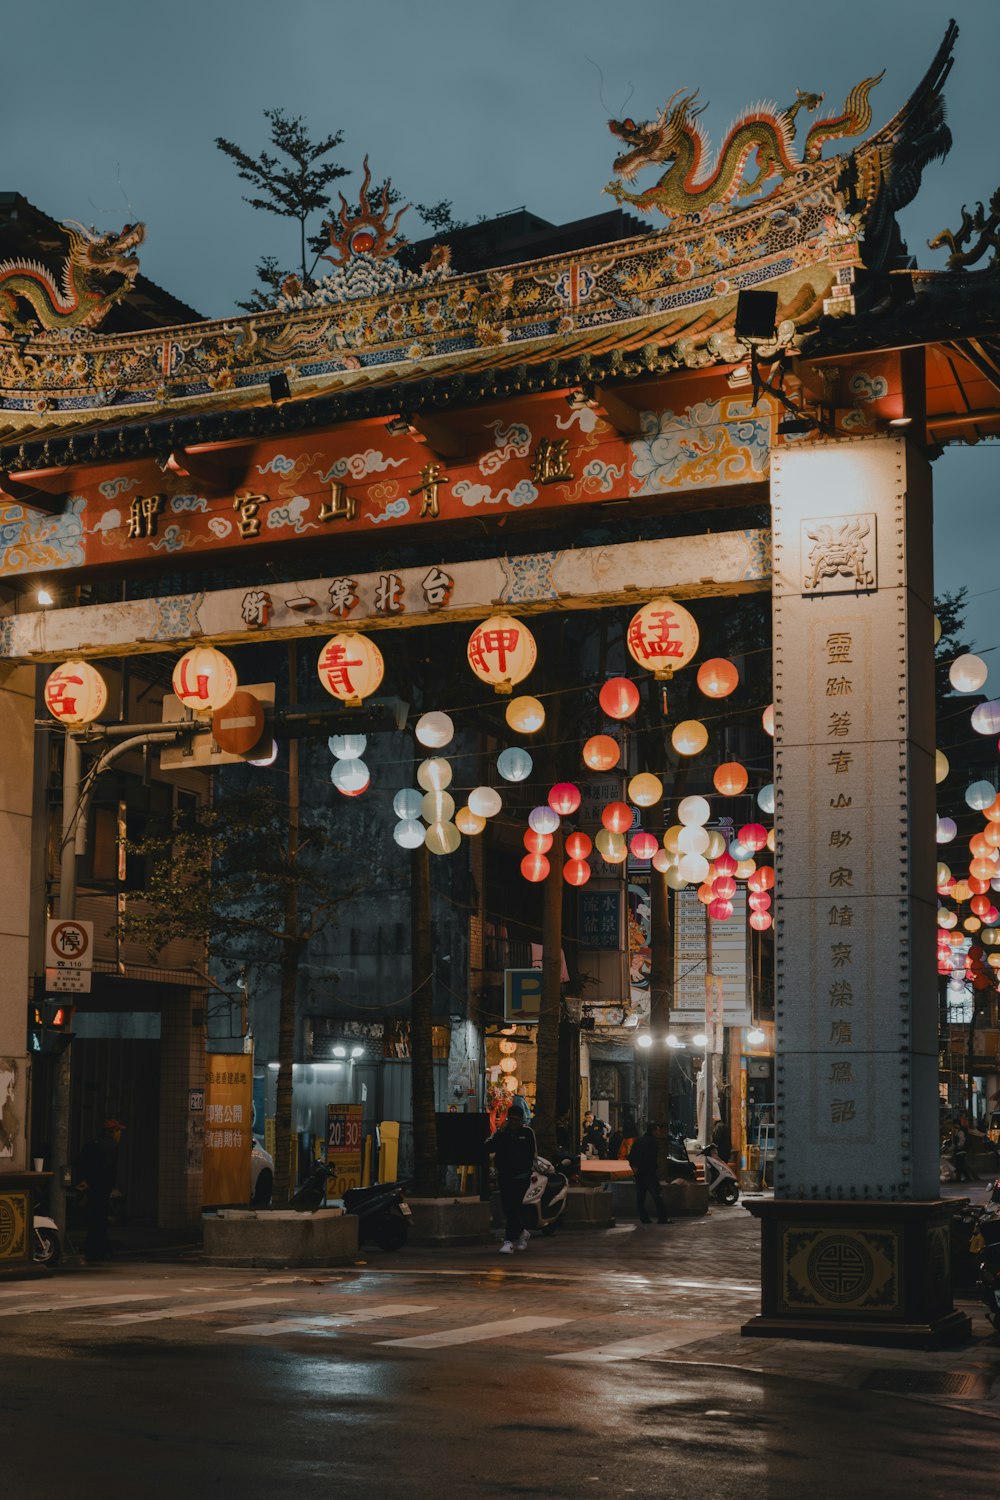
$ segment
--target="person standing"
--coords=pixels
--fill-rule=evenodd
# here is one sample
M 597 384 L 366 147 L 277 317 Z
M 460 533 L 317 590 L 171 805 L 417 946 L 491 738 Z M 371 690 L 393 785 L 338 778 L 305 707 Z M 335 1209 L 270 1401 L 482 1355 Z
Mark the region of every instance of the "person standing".
M 634 1174 L 638 1217 L 643 1224 L 651 1222 L 646 1210 L 647 1196 L 651 1197 L 657 1213 L 657 1222 L 670 1223 L 662 1197 L 658 1171 L 659 1131 L 656 1121 L 648 1121 L 644 1134 L 635 1141 L 629 1153 L 628 1159 Z
M 973 1179 L 967 1165 L 968 1133 L 965 1116 L 960 1116 L 953 1127 L 951 1157 L 955 1172 L 957 1182 L 971 1182 Z
M 524 1226 L 523 1211 L 523 1199 L 528 1186 L 537 1149 L 534 1133 L 526 1124 L 522 1107 L 514 1101 L 510 1106 L 504 1123 L 486 1141 L 486 1150 L 495 1156 L 497 1177 L 505 1219 L 505 1236 L 500 1248 L 501 1253 L 509 1254 L 527 1248 L 530 1236 Z
M 96 1138 L 83 1147 L 74 1170 L 74 1188 L 86 1192 L 86 1235 L 83 1254 L 88 1262 L 97 1262 L 107 1259 L 112 1252 L 108 1229 L 111 1196 L 116 1185 L 119 1149 L 123 1126 L 117 1119 L 107 1118 Z

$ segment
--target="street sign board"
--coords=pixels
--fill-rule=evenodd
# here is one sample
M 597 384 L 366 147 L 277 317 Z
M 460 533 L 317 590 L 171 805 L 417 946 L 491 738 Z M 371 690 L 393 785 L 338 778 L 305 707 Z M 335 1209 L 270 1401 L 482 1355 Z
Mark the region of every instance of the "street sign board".
M 362 1166 L 362 1108 L 360 1104 L 328 1105 L 327 1156 L 328 1167 L 327 1196 L 331 1198 L 342 1198 L 346 1190 L 360 1186 Z
M 265 717 L 264 709 L 259 699 L 246 689 L 237 689 L 229 703 L 212 713 L 212 734 L 216 743 L 222 750 L 238 755 L 246 754 L 257 746 L 264 731 Z
M 504 969 L 504 1014 L 506 1022 L 537 1023 L 542 1002 L 543 974 L 540 968 Z
M 176 744 L 162 746 L 160 752 L 160 769 L 166 771 L 216 767 L 221 765 L 241 763 L 245 755 L 225 748 L 218 741 L 213 731 L 217 715 L 213 715 L 211 720 L 206 719 L 204 730 L 185 737 Z M 275 696 L 275 683 L 244 684 L 237 692 L 236 698 L 242 693 L 256 700 L 265 715 L 274 708 Z M 163 700 L 162 715 L 164 726 L 189 721 L 190 713 L 174 694 L 166 694 Z M 220 716 L 228 719 L 228 704 Z
M 51 918 L 47 920 L 46 955 L 46 967 L 58 970 L 91 970 L 93 962 L 93 922 L 67 918 Z
M 45 968 L 45 982 L 46 990 L 52 993 L 90 993 L 92 986 L 92 969 L 65 969 Z

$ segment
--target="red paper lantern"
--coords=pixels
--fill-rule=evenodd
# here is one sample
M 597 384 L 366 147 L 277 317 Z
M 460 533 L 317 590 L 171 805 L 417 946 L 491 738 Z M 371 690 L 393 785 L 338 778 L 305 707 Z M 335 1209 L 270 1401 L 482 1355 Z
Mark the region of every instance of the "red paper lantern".
M 728 762 L 718 766 L 713 775 L 713 781 L 717 791 L 726 796 L 735 796 L 740 794 L 746 789 L 748 782 L 748 774 L 744 767 L 738 762 Z
M 733 904 L 731 900 L 716 897 L 709 904 L 708 910 L 711 918 L 717 921 L 722 921 L 730 919 L 733 913 Z
M 566 854 L 572 861 L 579 861 L 587 859 L 591 852 L 593 847 L 591 838 L 585 833 L 577 831 L 570 834 L 565 841 Z
M 749 918 L 749 924 L 755 931 L 767 931 L 772 925 L 772 920 L 771 916 L 768 912 L 758 911 L 753 911 Z
M 990 908 L 992 904 L 989 899 L 985 894 L 977 894 L 972 897 L 970 904 L 972 912 L 977 916 L 981 918 L 985 918 L 985 914 Z
M 632 838 L 630 842 L 630 848 L 634 857 L 641 860 L 651 860 L 659 847 L 657 839 L 651 833 L 639 830 Z
M 966 882 L 972 895 L 979 895 L 986 894 L 990 888 L 990 880 L 970 876 Z M 953 875 L 943 886 L 939 888 L 942 892 L 949 890 L 957 883 Z
M 530 882 L 537 883 L 545 880 L 550 872 L 550 863 L 543 853 L 527 853 L 521 861 L 521 872 L 524 878 Z
M 618 720 L 624 720 L 636 712 L 640 699 L 639 692 L 635 684 L 629 679 L 622 677 L 614 677 L 606 681 L 602 686 L 599 693 L 599 702 L 602 709 L 608 717 Z
M 575 858 L 567 861 L 564 866 L 563 873 L 566 883 L 578 887 L 587 883 L 591 876 L 591 867 L 585 858 Z
M 525 832 L 523 838 L 524 844 L 529 853 L 546 854 L 552 846 L 553 840 L 552 834 L 537 832 L 529 828 Z
M 715 870 L 717 875 L 721 875 L 731 876 L 735 875 L 737 868 L 737 862 L 728 852 L 724 852 L 715 860 Z
M 727 659 L 714 658 L 705 661 L 699 668 L 697 674 L 697 685 L 701 692 L 710 698 L 719 699 L 727 696 L 735 690 L 739 681 L 739 674 L 735 665 Z
M 615 767 L 620 759 L 620 745 L 610 736 L 601 734 L 591 737 L 583 746 L 583 759 L 588 768 L 601 772 L 607 771 Z
M 990 926 L 995 926 L 1000 916 L 1000 910 L 992 903 L 985 914 L 984 912 L 982 919 L 985 925 Z
M 602 810 L 601 819 L 604 828 L 615 833 L 624 833 L 631 828 L 633 820 L 633 811 L 626 803 L 619 801 L 608 803 Z
M 771 905 L 771 895 L 767 892 L 753 892 L 748 898 L 748 903 L 751 909 L 755 911 L 765 911 L 769 909 Z
M 557 783 L 551 789 L 548 795 L 548 804 L 559 816 L 568 816 L 577 810 L 581 802 L 581 793 L 575 785 L 570 783 Z
M 759 823 L 750 823 L 742 827 L 737 834 L 739 844 L 752 851 L 757 851 L 765 847 L 767 843 L 767 829 Z
M 715 878 L 712 883 L 712 889 L 715 897 L 722 899 L 731 900 L 735 894 L 737 887 L 735 879 L 731 876 L 722 875 Z

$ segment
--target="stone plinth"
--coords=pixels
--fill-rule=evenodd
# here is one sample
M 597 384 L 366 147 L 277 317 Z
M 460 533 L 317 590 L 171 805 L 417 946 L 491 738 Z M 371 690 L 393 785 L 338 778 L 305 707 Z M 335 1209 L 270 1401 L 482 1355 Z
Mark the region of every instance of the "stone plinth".
M 934 1348 L 966 1338 L 972 1333 L 969 1317 L 953 1308 L 950 1271 L 950 1216 L 959 1203 L 942 1200 L 922 1203 L 762 1200 L 744 1205 L 762 1224 L 762 1312 L 742 1327 L 743 1335 L 924 1348 Z
M 411 1210 L 408 1243 L 420 1246 L 448 1247 L 466 1245 L 485 1244 L 490 1242 L 490 1204 L 475 1198 L 416 1198 L 408 1195 L 406 1200 Z
M 663 1186 L 662 1193 L 670 1216 L 701 1216 L 707 1214 L 709 1207 L 709 1192 L 705 1183 L 676 1180 Z
M 560 1228 L 572 1230 L 593 1230 L 609 1228 L 615 1226 L 614 1198 L 609 1185 L 605 1184 L 599 1187 L 571 1186 L 568 1190 L 566 1208 L 559 1222 Z
M 323 1209 L 310 1214 L 291 1211 L 223 1211 L 203 1217 L 205 1259 L 209 1264 L 272 1267 L 297 1266 L 327 1266 L 353 1263 L 358 1253 L 358 1218 L 336 1209 Z

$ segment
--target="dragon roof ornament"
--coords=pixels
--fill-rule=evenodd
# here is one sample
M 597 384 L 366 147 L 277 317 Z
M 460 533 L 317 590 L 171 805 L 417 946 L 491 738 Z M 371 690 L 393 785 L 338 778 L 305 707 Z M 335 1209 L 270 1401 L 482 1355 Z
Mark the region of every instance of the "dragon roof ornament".
M 798 114 L 818 111 L 821 96 L 802 94 L 784 111 L 758 107 L 736 122 L 711 167 L 692 94 L 675 95 L 650 129 L 619 121 L 632 160 L 618 160 L 619 180 L 657 162 L 665 169 L 645 197 L 668 221 L 657 232 L 530 262 L 468 274 L 451 274 L 446 250 L 418 271 L 405 270 L 395 258 L 401 209 L 391 216 L 388 191 L 371 195 L 368 170 L 357 209 L 343 205 L 328 227 L 330 273 L 312 290 L 287 283 L 275 311 L 130 335 L 95 335 L 86 313 L 28 340 L 0 337 L 0 412 L 8 427 L 20 430 L 107 423 L 217 411 L 229 431 L 228 408 L 269 406 L 268 377 L 284 370 L 297 397 L 346 392 L 377 379 L 382 384 L 483 369 L 493 346 L 505 346 L 503 363 L 535 364 L 602 351 L 595 357 L 613 371 L 615 349 L 641 351 L 643 368 L 665 370 L 737 362 L 747 353 L 733 335 L 738 291 L 766 284 L 778 291 L 782 345 L 796 347 L 826 312 L 853 312 L 856 268 L 879 272 L 895 263 L 901 246 L 894 214 L 915 196 L 923 167 L 950 147 L 942 94 L 958 29 L 952 22 L 924 79 L 893 120 L 842 155 L 822 156 L 827 140 L 850 141 L 870 120 L 869 98 L 881 74 L 864 79 L 848 96 L 840 113 L 814 121 L 798 154 L 794 142 Z M 746 202 L 744 170 L 757 149 L 756 189 L 776 180 L 775 190 Z M 695 174 L 676 176 L 682 157 Z
M 35 260 L 17 259 L 0 263 L 0 326 L 21 334 L 36 326 L 54 333 L 97 327 L 113 306 L 132 290 L 140 269 L 135 249 L 144 239 L 145 227 L 142 223 L 126 224 L 120 233 L 99 231 L 68 219 L 62 223 L 69 237 L 69 252 L 62 267 L 61 287 L 50 271 Z M 106 287 L 107 278 L 120 277 L 116 285 Z M 22 309 L 32 309 L 35 323 L 26 317 Z

